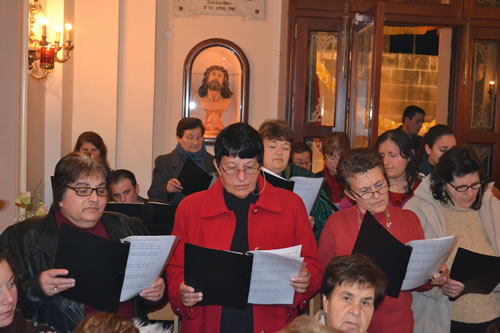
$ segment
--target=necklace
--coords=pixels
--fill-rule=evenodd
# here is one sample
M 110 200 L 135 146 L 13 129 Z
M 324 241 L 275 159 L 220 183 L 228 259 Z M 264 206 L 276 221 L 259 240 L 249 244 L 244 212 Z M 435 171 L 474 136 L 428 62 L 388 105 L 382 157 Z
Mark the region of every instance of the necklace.
M 390 214 L 387 208 L 386 207 L 385 213 L 386 217 L 386 220 L 385 224 L 388 231 L 389 230 L 390 231 L 392 223 L 390 219 Z M 357 209 L 357 219 L 358 227 L 360 228 L 362 223 L 360 214 L 361 215 L 359 207 Z

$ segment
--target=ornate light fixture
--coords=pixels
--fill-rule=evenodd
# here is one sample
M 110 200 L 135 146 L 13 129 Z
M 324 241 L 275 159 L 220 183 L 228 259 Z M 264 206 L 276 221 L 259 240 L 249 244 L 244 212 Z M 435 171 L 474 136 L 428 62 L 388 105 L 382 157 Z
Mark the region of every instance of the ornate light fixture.
M 61 38 L 62 28 L 56 27 L 56 33 L 54 42 L 50 43 L 47 39 L 47 19 L 43 17 L 42 7 L 39 0 L 30 1 L 29 30 L 28 60 L 29 64 L 28 71 L 29 75 L 36 79 L 44 79 L 50 73 L 49 70 L 54 68 L 54 61 L 63 63 L 70 58 L 70 52 L 75 47 L 72 45 L 71 36 L 72 28 L 71 24 L 65 24 L 65 42 L 61 45 Z M 35 30 L 41 31 L 40 37 L 36 34 Z M 60 58 L 58 54 L 62 49 L 62 54 Z

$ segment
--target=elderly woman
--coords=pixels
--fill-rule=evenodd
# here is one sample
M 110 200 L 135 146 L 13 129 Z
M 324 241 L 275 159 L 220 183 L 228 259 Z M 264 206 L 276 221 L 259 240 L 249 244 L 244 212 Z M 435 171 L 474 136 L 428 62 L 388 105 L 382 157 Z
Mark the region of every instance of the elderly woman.
M 326 266 L 333 257 L 351 254 L 364 216 L 368 210 L 383 227 L 402 243 L 406 243 L 412 240 L 424 238 L 424 234 L 417 216 L 410 211 L 389 205 L 389 198 L 388 194 L 389 186 L 382 161 L 378 153 L 362 149 L 358 149 L 350 152 L 345 158 L 341 160 L 338 167 L 339 177 L 345 188 L 345 194 L 357 204 L 349 208 L 333 214 L 328 220 L 323 230 L 319 243 L 319 253 L 322 264 Z M 412 332 L 413 326 L 413 318 L 411 308 L 412 297 L 410 291 L 401 291 L 398 298 L 387 297 L 374 315 L 369 332 L 400 333 Z M 442 284 L 444 277 L 437 277 L 434 284 Z
M 409 137 L 404 132 L 397 130 L 390 130 L 379 136 L 376 142 L 376 148 L 383 161 L 385 171 L 389 180 L 389 201 L 393 206 L 402 207 L 412 196 L 414 191 L 421 182 L 418 176 L 416 162 Z
M 265 181 L 260 172 L 263 156 L 262 140 L 257 132 L 247 124 L 237 123 L 227 127 L 217 135 L 215 146 L 216 164 L 220 177 L 209 190 L 196 193 L 182 201 L 177 210 L 173 234 L 179 236 L 180 241 L 167 268 L 168 284 L 172 308 L 182 319 L 181 332 L 276 332 L 284 327 L 297 316 L 298 306 L 302 306 L 319 288 L 322 271 L 317 254 L 317 248 L 305 209 L 298 196 L 289 191 L 274 187 Z M 244 253 L 249 250 L 259 249 L 264 250 L 288 247 L 301 244 L 305 265 L 297 277 L 291 278 L 290 283 L 295 290 L 294 302 L 290 305 L 248 305 L 243 309 L 214 305 L 201 306 L 197 304 L 203 299 L 202 293 L 184 283 L 184 243 L 224 250 L 230 250 Z
M 100 135 L 94 132 L 90 131 L 86 131 L 81 134 L 78 138 L 74 148 L 74 152 L 87 153 L 93 156 L 98 156 L 105 160 L 107 159 L 107 148 L 103 140 Z
M 323 303 L 323 309 L 319 313 L 319 321 L 323 324 L 334 329 L 337 332 L 349 332 L 366 333 L 372 319 L 374 312 L 383 301 L 387 285 L 387 278 L 383 271 L 371 262 L 369 258 L 360 254 L 355 254 L 351 256 L 343 256 L 337 257 L 328 263 L 322 281 L 321 291 Z
M 310 171 L 292 164 L 288 164 L 291 148 L 293 141 L 293 134 L 285 120 L 271 119 L 273 120 L 267 120 L 259 127 L 259 133 L 263 140 L 264 146 L 263 166 L 283 178 L 288 179 L 294 176 L 311 177 L 315 175 Z M 326 195 L 322 190 L 310 214 L 314 219 L 314 225 L 313 229 L 316 240 L 319 238 L 323 227 L 327 219 L 333 212 L 331 205 L 328 203 Z
M 454 235 L 458 236 L 457 248 L 460 247 L 487 255 L 500 256 L 500 202 L 492 194 L 493 183 L 487 186 L 481 168 L 481 164 L 472 151 L 466 148 L 454 147 L 442 155 L 431 175 L 425 178 L 405 207 L 415 212 L 420 218 L 426 238 L 433 238 Z M 486 332 L 489 325 L 500 324 L 500 293 L 491 293 L 486 295 L 474 294 L 465 294 L 452 303 L 446 296 L 457 297 L 464 287 L 460 282 L 449 280 L 441 290 L 434 290 L 415 296 L 413 307 L 416 319 L 414 332 L 450 332 L 450 324 L 452 332 Z M 449 258 L 449 263 L 453 262 L 456 252 L 456 248 Z
M 181 183 L 177 178 L 184 165 L 185 161 L 189 158 L 197 165 L 208 174 L 215 173 L 213 162 L 213 156 L 206 151 L 203 135 L 204 135 L 205 129 L 200 119 L 194 118 L 183 118 L 178 123 L 176 133 L 178 143 L 175 149 L 169 154 L 158 156 L 155 161 L 152 183 L 148 191 L 148 195 L 150 199 L 156 199 L 177 205 L 185 197 L 182 192 L 183 188 Z
M 21 290 L 25 315 L 37 322 L 47 323 L 64 332 L 72 331 L 85 315 L 97 312 L 94 308 L 66 298 L 59 293 L 75 286 L 75 279 L 67 277 L 68 273 L 67 269 L 54 269 L 55 258 L 62 224 L 66 224 L 97 236 L 117 242 L 130 235 L 143 235 L 148 233 L 140 221 L 120 214 L 104 213 L 104 208 L 107 202 L 109 170 L 105 161 L 87 154 L 71 153 L 64 157 L 57 163 L 52 181 L 53 193 L 53 204 L 47 216 L 35 217 L 9 227 L 0 237 L 0 244 L 8 248 L 13 256 L 14 262 L 20 274 Z M 163 278 L 159 277 L 150 288 L 143 289 L 141 296 L 119 304 L 118 314 L 127 318 L 138 317 L 146 319 L 146 310 L 153 306 L 160 305 L 164 295 L 165 285 Z M 83 250 L 86 244 L 81 244 Z
M 437 165 L 441 156 L 445 152 L 457 144 L 454 132 L 446 125 L 434 125 L 424 136 L 421 145 L 417 154 L 418 171 L 425 176 L 432 172 L 433 168 Z
M 326 182 L 325 191 L 332 202 L 339 204 L 344 196 L 344 189 L 338 178 L 337 171 L 337 167 L 340 159 L 348 153 L 350 149 L 350 142 L 348 136 L 343 132 L 332 132 L 322 139 L 322 145 L 321 149 L 324 157 L 324 162 L 325 166 L 323 170 L 317 173 L 316 176 L 321 177 L 325 177 Z

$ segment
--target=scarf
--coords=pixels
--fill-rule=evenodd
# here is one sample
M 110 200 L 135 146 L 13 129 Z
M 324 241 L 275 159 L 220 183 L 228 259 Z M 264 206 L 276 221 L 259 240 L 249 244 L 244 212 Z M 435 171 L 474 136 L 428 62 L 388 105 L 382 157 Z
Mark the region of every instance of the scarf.
M 203 144 L 201 150 L 195 153 L 189 152 L 183 149 L 180 143 L 178 143 L 176 147 L 176 151 L 178 152 L 181 157 L 182 161 L 186 161 L 189 158 L 204 171 L 207 172 L 207 169 L 204 162 L 206 157 L 207 152 L 206 149 L 205 145 Z

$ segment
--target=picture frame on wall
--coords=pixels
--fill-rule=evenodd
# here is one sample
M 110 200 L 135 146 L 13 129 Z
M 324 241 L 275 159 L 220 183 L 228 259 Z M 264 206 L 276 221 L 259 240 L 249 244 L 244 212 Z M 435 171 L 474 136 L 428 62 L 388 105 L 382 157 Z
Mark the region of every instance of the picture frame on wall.
M 195 117 L 201 119 L 205 129 L 204 139 L 206 143 L 213 144 L 217 135 L 224 127 L 237 122 L 243 122 L 248 123 L 248 110 L 249 78 L 250 72 L 248 60 L 243 51 L 235 44 L 228 40 L 217 38 L 202 41 L 193 47 L 186 57 L 184 64 L 183 93 L 183 117 Z

